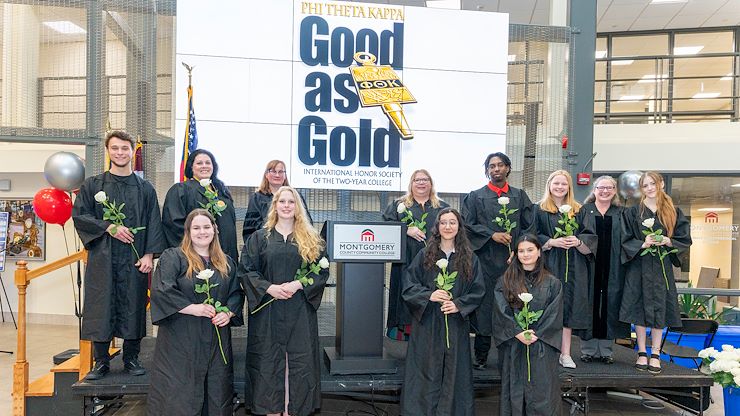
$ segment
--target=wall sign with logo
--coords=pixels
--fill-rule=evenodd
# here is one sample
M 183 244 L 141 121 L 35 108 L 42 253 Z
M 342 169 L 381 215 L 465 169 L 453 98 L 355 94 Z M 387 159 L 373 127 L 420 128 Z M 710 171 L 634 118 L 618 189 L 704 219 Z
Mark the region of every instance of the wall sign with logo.
M 349 261 L 358 262 L 395 262 L 402 261 L 405 251 L 406 233 L 404 224 L 399 222 L 369 222 L 360 224 L 347 222 L 337 222 L 331 221 L 327 224 L 328 230 L 327 241 L 331 244 L 328 248 L 329 260 L 337 262 Z
M 258 186 L 267 160 L 285 160 L 291 185 L 302 188 L 396 191 L 404 190 L 414 169 L 430 169 L 437 191 L 463 193 L 479 187 L 484 175 L 482 161 L 488 153 L 505 150 L 508 40 L 508 14 L 332 1 L 275 1 L 255 3 L 232 0 L 219 2 L 216 8 L 208 2 L 185 0 L 178 2 L 176 59 L 193 66 L 194 105 L 198 115 L 199 146 L 214 152 L 220 166 L 220 177 L 231 186 Z M 180 151 L 185 129 L 187 70 L 177 65 L 176 151 Z

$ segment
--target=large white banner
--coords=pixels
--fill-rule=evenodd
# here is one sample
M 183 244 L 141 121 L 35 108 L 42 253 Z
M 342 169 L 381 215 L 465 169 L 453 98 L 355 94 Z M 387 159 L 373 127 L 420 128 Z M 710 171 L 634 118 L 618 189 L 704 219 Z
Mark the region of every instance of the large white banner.
M 179 167 L 187 113 L 187 72 L 178 62 L 193 66 L 194 105 L 200 147 L 213 151 L 220 165 L 219 176 L 230 186 L 258 186 L 267 160 L 285 160 L 291 185 L 304 188 L 405 191 L 411 172 L 422 167 L 430 171 L 438 192 L 467 192 L 480 186 L 484 176 L 483 160 L 488 153 L 505 150 L 508 25 L 507 14 L 329 1 L 310 2 L 283 0 L 263 1 L 223 0 L 215 3 L 196 0 L 182 0 L 178 2 L 176 61 L 176 113 L 177 163 Z M 418 102 L 401 107 L 415 138 L 403 141 L 380 107 L 361 107 L 350 68 L 359 65 L 353 59 L 356 52 L 372 52 L 379 65 L 390 65 L 401 83 Z

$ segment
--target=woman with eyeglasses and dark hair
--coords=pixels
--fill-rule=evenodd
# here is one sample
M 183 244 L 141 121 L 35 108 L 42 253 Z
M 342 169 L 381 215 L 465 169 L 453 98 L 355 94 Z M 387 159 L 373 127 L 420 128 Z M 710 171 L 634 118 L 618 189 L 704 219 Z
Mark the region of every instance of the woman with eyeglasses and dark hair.
M 270 160 L 267 165 L 260 185 L 256 191 L 250 198 L 246 214 L 244 219 L 242 236 L 245 246 L 251 234 L 263 227 L 271 205 L 274 193 L 282 186 L 290 186 L 287 176 L 286 166 L 284 162 L 280 160 Z M 302 195 L 299 194 L 305 208 L 309 223 L 313 223 L 308 207 Z
M 407 217 L 406 210 L 410 211 L 414 220 L 421 221 L 422 216 L 427 215 L 424 219 L 426 223 L 423 229 L 412 225 L 407 228 L 407 236 L 405 258 L 404 263 L 393 263 L 391 269 L 388 303 L 387 334 L 390 338 L 403 341 L 407 340 L 411 330 L 411 317 L 405 303 L 401 297 L 403 275 L 407 267 L 412 261 L 420 250 L 425 247 L 427 238 L 430 237 L 435 225 L 438 214 L 441 209 L 448 207 L 447 203 L 437 197 L 434 187 L 434 183 L 428 171 L 423 168 L 412 172 L 407 193 L 389 204 L 382 215 L 384 221 L 401 221 Z
M 626 209 L 622 216 L 622 262 L 625 268 L 625 284 L 620 311 L 620 320 L 634 324 L 638 347 L 638 358 L 635 366 L 637 370 L 661 373 L 660 356 L 660 348 L 664 327 L 678 327 L 682 325 L 679 308 L 673 266 L 681 267 L 679 255 L 684 254 L 692 243 L 689 221 L 664 190 L 665 184 L 662 175 L 656 172 L 648 171 L 641 176 L 639 183 L 642 193 L 639 205 Z M 651 327 L 651 354 L 648 360 L 646 346 L 646 327 Z M 662 253 L 669 253 L 662 259 L 658 256 Z
M 624 286 L 624 270 L 621 263 L 621 216 L 624 209 L 618 195 L 617 181 L 610 176 L 602 176 L 594 180 L 592 193 L 586 198 L 581 209 L 589 219 L 598 238 L 598 249 L 595 255 L 595 272 L 592 280 L 593 310 L 592 340 L 581 340 L 581 362 L 599 361 L 606 364 L 613 364 L 613 341 L 618 338 L 628 338 L 630 334 L 630 325 L 619 320 L 619 314 Z
M 401 415 L 451 415 L 462 416 L 475 414 L 475 407 L 469 334 L 470 330 L 469 316 L 480 305 L 485 291 L 481 267 L 467 239 L 459 212 L 451 207 L 440 210 L 436 223 L 431 227 L 427 247 L 421 249 L 408 267 L 403 279 L 403 297 L 413 317 L 414 323 L 406 356 L 403 389 L 401 397 Z M 437 279 L 442 270 L 441 265 L 449 275 L 457 272 L 453 285 L 448 291 L 438 288 Z
M 219 215 L 214 215 L 218 227 L 217 234 L 221 247 L 234 261 L 238 260 L 235 208 L 231 193 L 222 181 L 218 177 L 218 165 L 213 154 L 205 149 L 198 149 L 191 153 L 186 162 L 184 173 L 188 179 L 184 182 L 176 183 L 168 190 L 162 210 L 162 222 L 165 236 L 169 247 L 178 247 L 183 239 L 185 221 L 189 213 L 198 208 L 202 208 L 210 202 L 205 195 L 206 189 L 203 185 L 210 179 L 209 190 L 217 192 L 217 199 L 223 203 Z
M 495 290 L 494 325 L 496 329 L 494 339 L 498 349 L 501 377 L 500 416 L 522 415 L 561 415 L 561 383 L 559 378 L 558 361 L 563 325 L 562 282 L 546 269 L 541 242 L 533 235 L 522 235 L 513 246 L 515 254 L 511 264 L 498 281 Z M 520 313 L 528 297 L 528 312 L 542 312 L 538 320 L 529 326 L 529 331 L 522 329 L 514 315 Z

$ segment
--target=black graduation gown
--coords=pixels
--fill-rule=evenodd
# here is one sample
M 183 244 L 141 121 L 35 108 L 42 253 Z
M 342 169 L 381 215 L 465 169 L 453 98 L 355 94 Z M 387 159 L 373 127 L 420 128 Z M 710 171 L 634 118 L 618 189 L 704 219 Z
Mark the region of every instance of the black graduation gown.
M 514 337 L 523 331 L 516 322 L 514 315 L 519 309 L 515 310 L 509 305 L 504 295 L 501 280 L 496 284 L 495 295 L 494 322 L 496 330 L 493 336 L 498 351 L 502 382 L 500 401 L 500 415 L 561 415 L 561 389 L 558 360 L 562 338 L 562 316 L 563 310 L 561 281 L 550 274 L 539 286 L 534 287 L 527 278 L 527 289 L 534 296 L 529 307 L 530 311 L 544 311 L 539 320 L 530 326 L 539 339 L 529 347 L 531 371 L 531 382 L 527 382 L 527 347 Z
M 461 210 L 461 214 L 473 249 L 483 265 L 483 272 L 486 288 L 486 294 L 481 305 L 474 315 L 474 325 L 479 335 L 489 336 L 493 333 L 491 319 L 493 311 L 494 299 L 493 295 L 496 282 L 508 267 L 509 249 L 506 245 L 494 242 L 492 236 L 494 232 L 505 231 L 495 223 L 494 218 L 502 216 L 499 212 L 502 206 L 498 204 L 499 196 L 486 185 L 479 189 L 471 192 L 464 198 Z M 519 209 L 508 218 L 518 224 L 512 231 L 512 246 L 521 235 L 535 232 L 532 202 L 524 190 L 509 186 L 509 192 L 500 194 L 510 199 L 508 209 Z
M 554 247 L 544 252 L 545 264 L 548 270 L 561 281 L 563 288 L 563 325 L 568 328 L 580 330 L 575 333 L 583 339 L 591 339 L 590 331 L 592 324 L 592 312 L 593 299 L 590 283 L 593 277 L 593 255 L 597 250 L 598 239 L 594 232 L 590 217 L 585 215 L 585 211 L 582 209 L 574 216 L 579 227 L 574 234 L 591 250 L 592 254 L 583 255 L 575 247 L 568 250 Z M 539 206 L 535 204 L 535 218 L 539 242 L 543 245 L 554 236 L 556 227 L 562 214 L 543 211 Z M 568 258 L 568 281 L 565 283 L 566 254 Z
M 168 247 L 178 247 L 182 241 L 185 220 L 188 214 L 195 209 L 203 207 L 199 203 L 206 205 L 208 201 L 204 194 L 204 188 L 195 180 L 191 179 L 180 183 L 176 183 L 168 190 L 162 210 L 162 220 L 165 236 L 167 240 Z M 223 251 L 236 261 L 238 256 L 235 211 L 233 199 L 219 192 L 218 198 L 226 204 L 226 209 L 215 217 L 218 228 L 219 241 Z
M 148 396 L 147 411 L 148 415 L 197 415 L 201 414 L 231 416 L 233 409 L 232 403 L 233 391 L 233 363 L 230 326 L 239 326 L 243 324 L 242 312 L 244 297 L 239 281 L 236 277 L 236 264 L 229 258 L 230 272 L 226 279 L 216 270 L 210 281 L 219 285 L 211 290 L 211 297 L 229 307 L 235 315 L 228 326 L 219 328 L 223 350 L 229 364 L 224 364 L 214 326 L 208 318 L 178 313 L 186 306 L 202 303 L 206 298 L 205 294 L 196 294 L 193 286 L 204 282 L 192 276 L 186 276 L 188 264 L 185 256 L 179 248 L 168 248 L 161 256 L 151 284 L 151 307 L 152 323 L 159 326 L 150 380 L 150 390 Z
M 81 339 L 102 342 L 110 341 L 114 336 L 125 339 L 138 339 L 146 336 L 146 298 L 148 286 L 148 275 L 141 272 L 133 265 L 138 261 L 130 245 L 123 243 L 109 235 L 106 230 L 111 223 L 103 220 L 103 206 L 94 200 L 94 195 L 103 189 L 109 200 L 125 204 L 122 211 L 126 216 L 123 223 L 129 227 L 147 227 L 135 235 L 134 245 L 140 255 L 161 253 L 166 247 L 156 192 L 150 183 L 133 174 L 122 178 L 107 172 L 86 179 L 81 187 L 74 204 L 73 215 L 74 226 L 84 246 L 88 251 L 88 262 L 85 270 L 83 318 Z
M 243 225 L 243 230 L 242 234 L 244 243 L 246 246 L 249 236 L 263 227 L 264 222 L 267 218 L 271 204 L 273 194 L 267 194 L 257 191 L 250 197 Z M 313 223 L 308 207 L 303 196 L 299 193 L 310 222 Z
M 626 270 L 625 285 L 620 312 L 620 320 L 637 325 L 654 328 L 663 328 L 669 326 L 681 326 L 680 313 L 672 265 L 681 267 L 679 256 L 687 251 L 692 243 L 690 232 L 690 223 L 679 208 L 676 208 L 677 216 L 676 224 L 671 240 L 674 248 L 678 249 L 678 253 L 671 254 L 663 260 L 669 288 L 667 290 L 659 257 L 650 255 L 640 256 L 645 238 L 642 223 L 646 218 L 655 218 L 654 229 L 665 229 L 655 213 L 644 206 L 642 212 L 639 205 L 624 210 L 622 220 L 622 244 L 621 259 Z M 667 251 L 672 248 L 664 246 Z
M 390 285 L 388 299 L 388 305 L 387 328 L 397 327 L 403 325 L 411 324 L 411 317 L 401 295 L 402 289 L 402 279 L 407 266 L 413 261 L 419 251 L 425 247 L 424 242 L 418 242 L 416 239 L 406 236 L 406 250 L 404 259 L 404 263 L 393 263 L 391 267 L 390 278 Z M 411 207 L 407 207 L 412 213 L 415 220 L 420 220 L 423 214 L 427 212 L 426 223 L 426 235 L 428 240 L 431 236 L 432 230 L 435 225 L 438 214 L 440 210 L 449 206 L 446 202 L 440 200 L 440 205 L 437 209 L 433 207 L 428 200 L 423 206 L 415 201 Z M 384 221 L 400 221 L 403 216 L 397 212 L 397 207 L 401 200 L 395 200 L 386 208 L 382 215 Z
M 280 284 L 294 280 L 296 271 L 300 268 L 302 261 L 291 234 L 286 241 L 276 229 L 269 232 L 264 227 L 251 235 L 242 253 L 238 275 L 245 289 L 248 309 L 247 370 L 246 396 L 253 414 L 280 413 L 285 409 L 284 399 L 285 395 L 284 377 L 287 351 L 289 374 L 289 414 L 299 416 L 309 414 L 320 407 L 321 398 L 320 383 L 320 357 L 318 335 L 317 313 L 329 273 L 329 269 L 322 269 L 320 276 L 313 276 L 314 283 L 297 292 L 292 298 L 285 300 L 276 300 L 255 314 L 250 313 L 272 298 L 266 292 L 271 284 Z
M 621 218 L 623 207 L 611 205 L 603 217 L 593 202 L 584 205 L 581 209 L 589 219 L 598 238 L 598 250 L 595 255 L 594 268 L 594 277 L 591 281 L 593 300 L 593 338 L 606 339 L 626 338 L 630 336 L 630 325 L 619 320 L 619 315 L 624 287 L 624 269 L 621 263 Z
M 473 256 L 473 276 L 458 276 L 452 289 L 453 301 L 461 312 L 448 315 L 450 349 L 446 346 L 445 316 L 440 309 L 441 304 L 430 301 L 430 296 L 436 289 L 435 280 L 440 270 L 436 265 L 430 270 L 423 268 L 425 249 L 421 249 L 406 271 L 403 282 L 403 298 L 412 314 L 414 320 L 405 362 L 404 382 L 401 400 L 401 415 L 475 415 L 475 410 L 468 316 L 481 304 L 485 291 L 485 285 L 477 257 Z M 452 253 L 449 258 L 449 273 L 458 269 L 455 264 L 456 254 Z

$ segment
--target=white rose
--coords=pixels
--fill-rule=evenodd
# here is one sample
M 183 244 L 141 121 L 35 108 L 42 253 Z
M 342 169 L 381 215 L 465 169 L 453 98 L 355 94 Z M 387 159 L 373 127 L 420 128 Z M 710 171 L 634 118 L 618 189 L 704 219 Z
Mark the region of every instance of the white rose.
M 735 375 L 733 379 L 735 385 L 739 387 L 740 387 L 740 375 Z
M 448 260 L 444 258 L 437 260 L 436 265 L 441 269 L 446 269 L 448 265 Z
M 564 204 L 559 207 L 559 212 L 563 214 L 568 214 L 572 209 L 572 207 L 571 206 L 567 204 Z
M 729 372 L 734 376 L 740 376 L 740 367 L 733 367 Z
M 722 351 L 733 351 L 735 350 L 733 346 L 728 344 L 723 344 L 722 347 Z
M 711 347 L 702 350 L 698 353 L 698 357 L 704 359 L 704 358 L 708 358 L 715 357 L 718 351 L 715 348 Z
M 520 300 L 521 300 L 525 303 L 529 303 L 533 299 L 533 295 L 529 293 L 525 292 L 524 293 L 520 293 L 518 296 Z
M 210 269 L 207 269 L 203 270 L 196 275 L 197 278 L 203 280 L 208 280 L 213 276 L 214 272 L 214 271 Z
M 508 205 L 510 201 L 511 200 L 507 197 L 499 197 L 498 200 L 498 204 L 501 205 Z
M 326 257 L 322 257 L 319 262 L 319 266 L 323 269 L 327 269 L 329 266 L 329 262 L 327 258 Z
M 402 214 L 406 211 L 407 208 L 403 202 L 400 202 L 397 207 L 397 213 Z
M 206 178 L 202 179 L 201 178 L 199 182 L 202 187 L 206 188 L 210 186 L 212 182 L 210 179 Z
M 95 194 L 94 198 L 96 202 L 101 203 L 107 201 L 107 196 L 105 192 L 103 191 L 99 191 L 99 192 Z
M 654 218 L 647 218 L 649 219 L 645 219 L 642 223 L 643 226 L 647 228 L 651 228 L 654 226 L 655 220 Z

